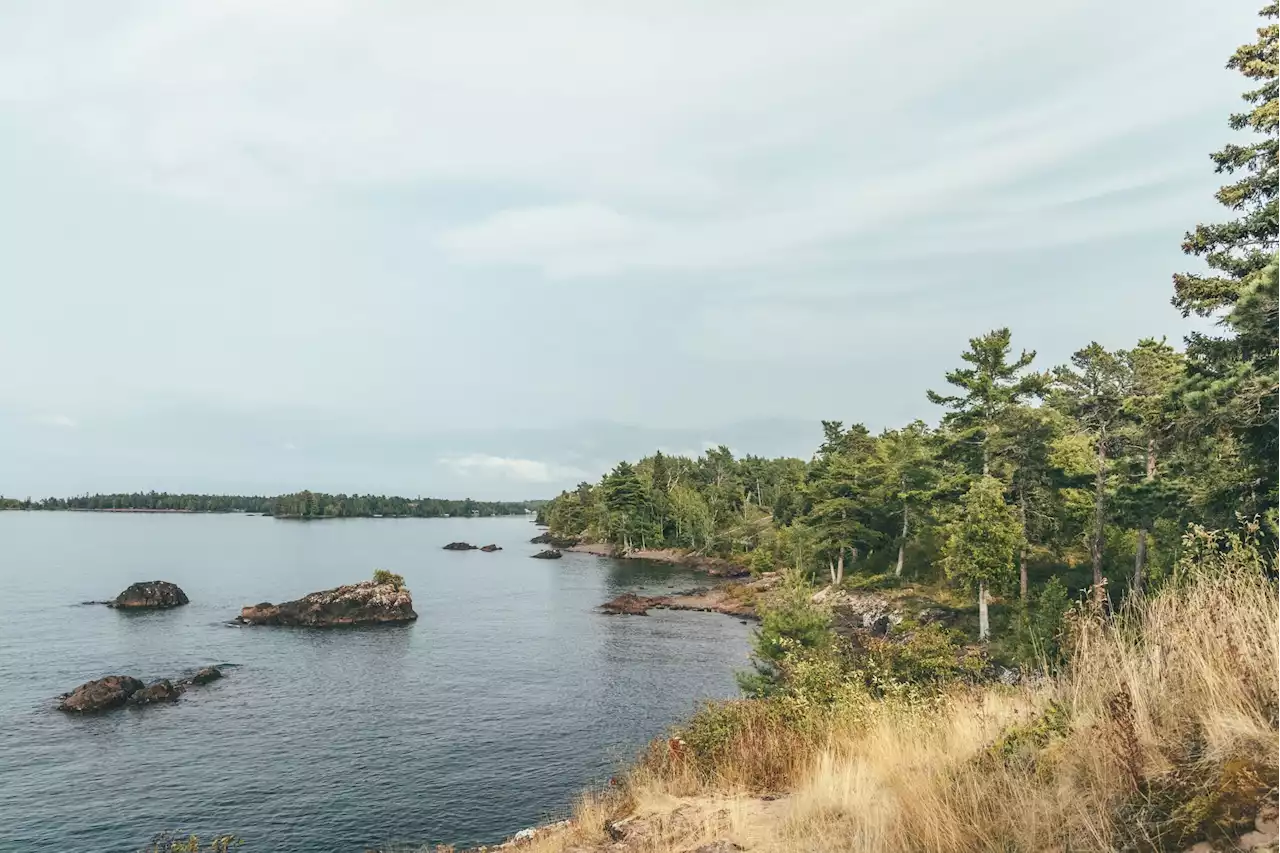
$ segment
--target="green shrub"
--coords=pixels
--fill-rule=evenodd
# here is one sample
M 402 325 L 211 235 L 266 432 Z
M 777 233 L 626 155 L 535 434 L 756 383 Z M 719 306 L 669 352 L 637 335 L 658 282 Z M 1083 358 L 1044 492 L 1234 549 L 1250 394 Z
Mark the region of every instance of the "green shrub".
M 1016 656 L 1021 663 L 1033 666 L 1040 666 L 1051 672 L 1057 670 L 1063 661 L 1063 637 L 1064 617 L 1072 604 L 1067 588 L 1060 578 L 1054 577 L 1048 581 L 1029 606 L 1020 607 L 1016 620 Z
M 391 584 L 398 589 L 403 587 L 405 583 L 404 579 L 401 575 L 393 573 L 384 569 L 375 569 L 373 573 L 373 582 L 379 585 Z
M 762 697 L 776 693 L 784 681 L 781 665 L 788 654 L 803 649 L 817 649 L 832 641 L 830 614 L 811 604 L 809 588 L 799 583 L 789 583 L 776 590 L 768 601 L 757 607 L 761 617 L 761 623 L 753 638 L 752 660 L 754 672 L 738 674 L 740 688 L 749 696 Z
M 895 697 L 912 698 L 936 694 L 952 683 L 977 681 L 988 665 L 987 659 L 978 651 L 964 645 L 954 632 L 935 624 L 921 627 L 900 639 L 868 637 L 851 649 L 851 670 L 861 677 L 866 689 L 877 698 Z

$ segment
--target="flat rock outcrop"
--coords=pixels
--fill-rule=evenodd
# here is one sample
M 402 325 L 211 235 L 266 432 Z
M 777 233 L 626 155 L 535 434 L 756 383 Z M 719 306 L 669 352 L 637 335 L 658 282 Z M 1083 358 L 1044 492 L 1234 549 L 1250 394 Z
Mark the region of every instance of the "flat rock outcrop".
M 442 547 L 444 550 L 461 551 L 476 550 L 477 546 L 464 542 L 452 542 Z
M 490 553 L 502 550 L 502 548 L 495 544 L 489 544 L 481 547 L 479 550 L 485 552 Z
M 131 584 L 107 605 L 119 609 L 161 609 L 182 606 L 189 603 L 189 599 L 180 587 L 170 582 L 158 580 Z
M 563 555 L 561 551 L 556 549 L 547 549 L 532 555 L 533 558 L 540 559 L 560 559 Z
M 378 583 L 373 580 L 311 593 L 297 600 L 275 604 L 267 602 L 244 607 L 237 621 L 244 624 L 286 626 L 325 627 L 404 623 L 416 620 L 418 614 L 413 610 L 411 593 L 408 588 L 394 583 Z

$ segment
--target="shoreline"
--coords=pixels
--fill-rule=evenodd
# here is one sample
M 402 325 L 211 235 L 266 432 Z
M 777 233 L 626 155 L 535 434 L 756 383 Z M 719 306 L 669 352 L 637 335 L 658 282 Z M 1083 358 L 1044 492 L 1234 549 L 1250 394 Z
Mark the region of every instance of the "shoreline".
M 617 559 L 638 559 L 683 566 L 704 572 L 714 577 L 732 578 L 743 578 L 750 576 L 750 569 L 724 558 L 696 554 L 680 549 L 633 549 L 628 552 L 618 552 L 610 543 L 579 543 L 559 549 L 564 551 L 589 554 L 594 556 Z

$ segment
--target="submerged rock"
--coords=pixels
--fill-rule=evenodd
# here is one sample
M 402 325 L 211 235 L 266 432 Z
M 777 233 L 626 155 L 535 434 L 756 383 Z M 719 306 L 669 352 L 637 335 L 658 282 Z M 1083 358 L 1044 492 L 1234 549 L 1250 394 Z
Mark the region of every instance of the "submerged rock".
M 490 553 L 498 551 L 503 549 L 501 547 L 495 544 L 487 544 L 489 545 L 482 546 L 479 550 Z
M 135 691 L 128 698 L 128 703 L 134 705 L 141 705 L 162 702 L 174 702 L 182 695 L 183 688 L 174 684 L 166 678 L 148 686 Z
M 412 606 L 411 592 L 405 587 L 394 583 L 380 584 L 374 581 L 365 581 L 360 583 L 312 593 L 298 600 L 275 604 L 267 602 L 244 607 L 238 619 L 243 624 L 318 627 L 403 623 L 417 620 L 417 615 Z
M 476 550 L 477 546 L 464 542 L 452 542 L 442 547 L 444 550 L 459 551 Z
M 84 683 L 70 693 L 63 696 L 58 708 L 63 711 L 75 713 L 92 713 L 117 707 L 124 705 L 133 694 L 145 687 L 139 679 L 128 676 L 113 675 Z
M 549 549 L 537 553 L 531 556 L 538 559 L 558 559 L 563 556 L 561 551 L 554 549 Z
M 188 597 L 177 585 L 170 582 L 157 580 L 148 582 L 139 582 L 132 584 L 107 605 L 119 609 L 157 609 L 177 607 L 190 603 Z

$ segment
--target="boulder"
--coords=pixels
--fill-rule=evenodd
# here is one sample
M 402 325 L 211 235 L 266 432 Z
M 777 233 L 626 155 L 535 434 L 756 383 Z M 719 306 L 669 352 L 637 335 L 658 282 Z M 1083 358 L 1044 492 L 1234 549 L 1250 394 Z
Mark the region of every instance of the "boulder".
M 602 610 L 607 614 L 614 615 L 647 615 L 649 608 L 655 606 L 655 599 L 637 595 L 633 593 L 625 593 L 601 605 Z
M 316 627 L 405 623 L 418 619 L 412 605 L 411 593 L 406 587 L 393 583 L 380 584 L 374 581 L 365 581 L 360 583 L 312 593 L 298 600 L 275 604 L 267 602 L 242 608 L 238 621 L 245 624 L 264 625 Z
M 135 691 L 128 698 L 128 704 L 135 705 L 142 705 L 163 702 L 174 702 L 180 697 L 183 691 L 180 686 L 176 686 L 167 678 Z
M 64 696 L 58 707 L 63 711 L 75 713 L 93 713 L 124 705 L 133 694 L 144 688 L 143 682 L 130 676 L 113 675 L 87 682 Z
M 177 585 L 170 582 L 157 580 L 148 582 L 139 582 L 132 584 L 118 595 L 108 606 L 120 609 L 157 609 L 177 607 L 190 603 L 188 597 Z
M 561 551 L 556 549 L 547 549 L 530 556 L 539 559 L 558 559 L 563 556 Z
M 489 545 L 482 546 L 479 550 L 490 553 L 498 551 L 503 549 L 495 544 L 487 544 Z
M 464 542 L 452 542 L 442 547 L 444 550 L 459 551 L 476 550 L 477 546 Z
M 196 685 L 203 685 L 222 678 L 223 674 L 219 668 L 215 667 L 205 667 L 196 672 L 194 676 L 191 677 L 190 682 Z

